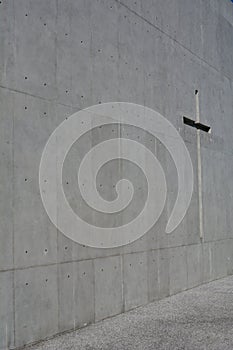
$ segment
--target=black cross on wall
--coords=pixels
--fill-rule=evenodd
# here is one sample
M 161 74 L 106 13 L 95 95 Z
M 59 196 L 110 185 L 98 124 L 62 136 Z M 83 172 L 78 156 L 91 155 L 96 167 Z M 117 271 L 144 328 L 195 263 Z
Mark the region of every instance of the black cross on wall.
M 210 126 L 203 124 L 197 121 L 191 119 L 185 116 L 183 116 L 183 120 L 184 124 L 188 125 L 192 127 L 195 127 L 196 129 L 201 130 L 205 132 L 210 132 L 211 129 Z

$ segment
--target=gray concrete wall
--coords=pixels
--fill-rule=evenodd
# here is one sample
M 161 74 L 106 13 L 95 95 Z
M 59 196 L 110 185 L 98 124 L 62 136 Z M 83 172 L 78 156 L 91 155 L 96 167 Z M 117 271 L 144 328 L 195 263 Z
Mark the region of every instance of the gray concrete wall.
M 112 316 L 149 302 L 233 273 L 233 241 L 232 220 L 233 198 L 233 84 L 233 4 L 228 0 L 58 0 L 1 0 L 0 5 L 0 252 L 0 350 L 14 348 Z M 59 123 L 74 112 L 92 105 L 109 101 L 124 101 L 142 104 L 158 111 L 172 122 L 184 139 L 192 159 L 195 174 L 194 193 L 186 216 L 177 229 L 168 236 L 165 232 L 165 227 L 177 194 L 177 182 L 174 165 L 164 146 L 147 133 L 135 128 L 122 129 L 131 139 L 140 140 L 156 154 L 165 171 L 168 187 L 168 194 L 165 209 L 156 225 L 142 238 L 128 246 L 104 250 L 85 247 L 73 242 L 57 231 L 48 218 L 41 201 L 38 182 L 38 171 L 41 154 L 48 137 Z M 201 122 L 211 125 L 212 134 L 201 133 L 201 145 L 203 224 L 204 240 L 200 240 L 197 168 L 197 130 L 182 123 L 183 114 L 195 119 L 195 89 L 199 90 Z M 64 183 L 66 193 L 74 209 L 89 220 L 93 220 L 93 214 L 78 202 L 72 188 L 72 156 L 66 167 Z M 94 216 L 103 225 L 113 225 L 132 217 L 141 208 L 143 195 L 139 173 L 135 180 L 140 194 L 135 204 L 120 218 Z M 101 130 L 95 130 L 80 141 L 79 150 L 82 154 L 101 139 L 108 139 L 117 129 L 106 127 Z M 108 171 L 112 180 L 125 173 L 133 179 L 136 174 L 132 164 L 122 164 L 120 175 L 118 165 L 112 163 Z M 103 195 L 109 195 L 103 185 Z

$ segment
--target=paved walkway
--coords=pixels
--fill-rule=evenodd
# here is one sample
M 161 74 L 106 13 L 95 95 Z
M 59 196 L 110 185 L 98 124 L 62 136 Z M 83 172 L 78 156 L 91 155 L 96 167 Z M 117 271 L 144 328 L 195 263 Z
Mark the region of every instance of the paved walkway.
M 32 350 L 53 350 L 57 349 L 62 350 L 93 350 L 97 349 L 106 350 L 174 350 L 178 349 L 193 350 L 233 350 L 233 277 L 228 277 L 190 290 L 134 310 L 124 314 L 103 321 L 74 332 L 60 336 L 36 346 L 28 348 Z

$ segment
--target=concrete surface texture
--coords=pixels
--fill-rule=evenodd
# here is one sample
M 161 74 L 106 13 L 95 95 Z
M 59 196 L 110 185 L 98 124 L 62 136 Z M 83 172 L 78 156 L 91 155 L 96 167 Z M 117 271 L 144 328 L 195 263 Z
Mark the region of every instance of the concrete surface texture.
M 120 350 L 124 349 L 131 350 L 139 350 L 143 349 L 150 350 L 229 350 L 233 349 L 233 331 L 232 324 L 233 302 L 233 278 L 231 276 L 192 289 L 138 308 L 128 312 L 100 322 L 77 331 L 58 336 L 52 339 L 31 347 L 27 347 L 28 350 L 73 350 L 77 349 L 96 350 Z
M 233 6 L 230 0 L 53 0 L 1 0 L 0 5 L 0 206 L 0 349 L 13 349 L 120 313 L 233 273 L 233 239 L 232 222 L 233 200 L 233 118 L 233 50 L 232 46 L 233 28 Z M 73 172 L 86 152 L 101 141 L 119 133 L 141 142 L 156 154 L 165 172 L 168 190 L 165 208 L 156 225 L 142 238 L 127 246 L 111 249 L 98 249 L 86 247 L 73 242 L 60 233 L 50 221 L 43 207 L 39 190 L 38 177 L 40 158 L 48 137 L 59 124 L 73 113 L 88 106 L 109 101 L 124 101 L 145 105 L 161 113 L 175 126 L 183 138 L 190 153 L 194 169 L 194 191 L 189 209 L 181 224 L 169 235 L 164 231 L 177 195 L 176 169 L 165 147 L 148 133 L 134 127 L 124 126 L 119 130 L 113 126 L 94 130 L 84 136 L 71 152 L 64 166 L 64 189 L 70 205 L 86 220 L 104 226 L 118 225 L 134 218 L 143 206 L 145 179 L 132 163 L 111 162 L 99 175 L 96 184 L 104 198 L 111 200 L 113 192 L 108 190 L 122 175 L 131 178 L 138 198 L 118 217 L 92 212 L 88 206 L 81 202 L 75 183 Z M 211 126 L 211 134 L 199 131 L 200 147 L 198 152 L 197 130 L 183 123 L 183 115 L 196 119 L 196 99 L 195 90 L 199 90 L 200 122 Z M 179 313 L 185 314 L 184 299 L 180 299 Z M 149 313 L 161 303 L 145 309 Z M 232 294 L 223 294 L 227 301 Z M 198 296 L 197 310 L 199 310 L 200 292 Z M 231 309 L 231 303 L 227 303 L 227 308 Z

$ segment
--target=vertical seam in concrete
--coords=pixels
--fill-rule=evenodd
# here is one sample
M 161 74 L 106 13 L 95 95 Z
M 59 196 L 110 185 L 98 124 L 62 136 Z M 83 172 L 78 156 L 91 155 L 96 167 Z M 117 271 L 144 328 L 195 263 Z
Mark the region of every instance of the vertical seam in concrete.
M 202 176 L 201 157 L 201 151 L 200 134 L 200 130 L 197 130 L 197 156 L 198 184 L 198 192 L 199 212 L 199 232 L 200 238 L 203 242 L 203 208 L 202 189 Z M 199 96 L 198 91 L 195 96 L 196 98 L 196 120 L 199 124 L 200 120 L 200 116 L 199 101 Z
M 146 252 L 147 260 L 146 258 L 147 268 L 147 304 L 149 300 L 150 302 L 149 287 L 149 258 L 150 252 L 148 252 L 150 251 Z
M 122 290 L 122 311 L 125 312 L 125 293 L 124 278 L 124 255 L 120 255 L 121 259 L 121 266 L 122 282 L 121 288 Z
M 57 32 L 58 25 L 57 27 L 58 21 L 58 0 L 56 0 L 56 11 L 55 26 L 56 30 L 55 28 L 55 82 L 57 98 L 58 98 L 58 92 L 57 75 L 57 69 L 58 63 L 57 65 L 58 60 L 57 55 L 58 36 L 58 30 Z
M 160 298 L 160 256 L 161 258 L 160 253 L 160 249 L 158 250 L 157 259 L 157 265 L 158 281 L 158 294 L 159 292 L 158 298 Z
M 205 272 L 205 268 L 204 253 L 204 244 L 201 244 L 201 251 L 200 249 L 201 255 L 201 266 L 200 265 L 201 270 L 201 280 L 203 284 L 205 280 L 205 274 L 204 270 Z M 202 269 L 201 267 L 202 266 Z
M 118 90 L 117 88 L 118 94 L 118 102 L 120 99 L 119 100 L 120 94 L 120 57 L 121 59 L 120 50 L 120 35 L 119 31 L 120 25 L 120 13 L 121 12 L 117 11 L 118 15 L 117 22 L 117 45 L 118 57 L 117 61 L 116 65 L 117 63 L 118 80 Z M 117 3 L 116 3 L 118 7 L 121 6 Z
M 13 338 L 14 347 L 16 346 L 15 341 L 15 322 L 16 324 L 15 315 L 15 251 L 14 247 L 15 241 L 15 236 L 14 217 L 14 200 L 15 186 L 15 182 L 14 163 L 14 112 L 13 110 L 12 125 L 12 251 L 13 271 L 13 277 L 12 281 L 13 295 L 13 334 L 14 340 Z M 12 96 L 13 100 L 13 105 L 14 103 L 14 96 Z
M 157 295 L 156 296 L 156 300 L 160 299 L 159 298 L 159 278 L 160 280 L 159 275 L 159 270 L 158 272 L 159 263 L 159 252 L 156 250 L 153 251 L 156 253 L 156 270 L 157 276 L 156 274 L 157 278 L 157 282 L 156 280 L 157 285 L 156 290 Z
M 90 84 L 90 95 L 92 103 L 90 104 L 93 104 L 93 85 L 92 78 L 93 80 L 94 63 L 93 46 L 93 39 L 92 24 L 92 20 L 91 22 L 92 17 L 92 13 L 91 6 L 90 7 L 90 14 L 89 12 L 90 20 L 89 19 L 90 27 L 90 69 L 91 73 Z
M 188 289 L 189 287 L 189 280 L 188 265 L 188 256 L 187 247 L 189 246 L 185 246 L 184 249 L 185 249 L 185 253 L 186 267 L 186 288 L 184 289 Z
M 76 327 L 76 313 L 75 311 L 77 306 L 76 303 L 75 295 L 76 287 L 76 278 L 78 275 L 80 279 L 80 265 L 78 262 L 77 265 L 78 274 L 74 274 L 74 263 L 72 263 L 72 295 L 72 301 L 73 309 L 72 307 L 73 324 L 73 328 L 75 331 Z
M 71 63 L 72 61 L 72 36 L 73 38 L 72 31 L 72 9 L 71 2 L 69 2 L 69 23 L 70 37 L 71 37 L 69 49 L 70 57 L 70 61 Z M 72 63 L 70 65 L 70 83 L 71 99 L 71 103 L 73 109 L 74 98 L 73 87 L 73 67 Z
M 212 255 L 211 244 L 209 244 L 209 259 L 210 267 L 209 265 L 210 280 L 212 280 Z
M 96 301 L 95 297 L 96 299 L 96 295 L 95 280 L 95 268 L 94 259 L 92 259 L 92 263 L 93 275 L 93 287 L 94 293 L 93 297 L 94 301 L 93 299 L 94 315 L 94 322 L 96 322 Z
M 146 78 L 145 69 L 143 66 L 143 86 L 144 84 L 143 88 L 144 86 L 143 91 L 143 98 L 144 108 L 146 105 L 146 91 L 145 93 L 146 89 Z M 143 26 L 145 26 L 145 23 L 142 22 L 142 34 L 143 32 Z M 144 50 L 144 39 L 143 41 L 143 52 Z
M 5 332 L 6 338 L 5 336 L 6 340 L 5 341 L 7 347 L 8 341 L 8 327 L 6 322 Z M 7 350 L 7 348 L 5 349 Z
M 13 265 L 13 277 L 12 284 L 13 289 L 12 293 L 13 297 L 13 339 L 14 349 L 16 346 L 16 318 L 15 291 L 15 224 L 14 219 L 15 221 L 14 208 L 14 204 L 15 182 L 15 173 L 14 169 L 15 157 L 14 149 L 15 131 L 15 109 L 14 107 L 12 115 L 12 239 L 13 237 L 12 251 L 13 257 L 12 255 Z M 16 48 L 15 35 L 15 1 L 13 0 L 12 6 L 13 6 L 13 23 L 14 30 L 13 28 L 14 38 L 14 62 L 16 57 L 15 52 Z M 13 106 L 15 107 L 15 98 L 14 93 L 12 96 L 13 101 Z
M 69 16 L 70 26 L 69 24 L 71 40 L 70 41 L 70 63 L 71 61 L 70 67 L 71 77 L 70 84 L 71 84 L 70 88 L 72 92 L 71 99 L 71 104 L 73 108 L 74 101 L 76 106 L 76 102 L 74 98 L 73 80 L 73 72 L 72 55 L 72 39 L 73 35 L 72 24 L 72 13 L 73 15 L 72 6 L 70 2 L 69 12 Z
M 170 256 L 170 252 L 172 248 L 171 249 L 167 249 L 168 255 L 168 295 L 171 295 L 170 289 L 171 287 L 171 283 L 170 268 L 171 260 Z
M 58 305 L 57 312 L 57 323 L 58 333 L 60 330 L 60 304 L 59 285 L 59 266 L 58 261 L 59 257 L 58 238 L 59 233 L 57 228 L 56 233 L 56 256 L 56 266 L 57 276 L 56 280 L 57 286 L 57 301 Z M 56 11 L 55 28 L 56 26 L 55 35 L 55 77 L 56 91 L 58 97 L 58 93 L 57 74 L 57 50 L 58 34 L 57 30 L 58 16 L 58 0 L 56 0 Z M 57 122 L 57 110 L 55 107 L 56 120 Z M 58 211 L 56 207 L 57 215 L 56 213 L 58 219 Z

